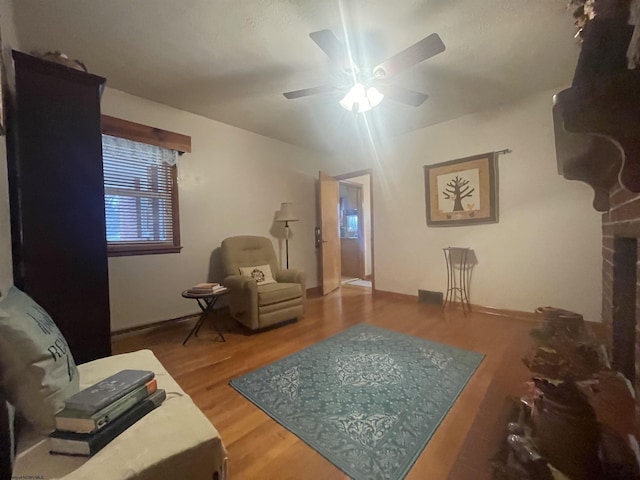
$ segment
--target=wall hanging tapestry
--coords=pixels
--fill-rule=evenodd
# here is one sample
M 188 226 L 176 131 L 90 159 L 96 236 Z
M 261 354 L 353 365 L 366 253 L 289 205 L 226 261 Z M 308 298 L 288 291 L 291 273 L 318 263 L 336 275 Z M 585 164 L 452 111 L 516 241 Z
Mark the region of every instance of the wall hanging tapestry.
M 435 164 L 424 166 L 426 203 L 427 226 L 444 226 L 467 225 L 498 222 L 498 151 Z
M 230 385 L 273 418 L 300 438 L 353 479 L 387 479 L 396 480 L 404 478 L 484 357 L 478 353 L 460 349 L 364 324 L 359 324 L 330 338 L 267 366 L 232 380 Z

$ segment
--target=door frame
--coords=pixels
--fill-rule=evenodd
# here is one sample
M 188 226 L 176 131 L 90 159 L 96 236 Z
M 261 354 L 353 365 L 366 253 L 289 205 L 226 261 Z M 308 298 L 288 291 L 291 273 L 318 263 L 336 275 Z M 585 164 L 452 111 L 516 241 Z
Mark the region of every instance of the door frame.
M 375 293 L 375 252 L 374 247 L 375 243 L 374 238 L 374 211 L 373 176 L 372 169 L 364 169 L 333 176 L 338 181 L 347 180 L 365 175 L 369 175 L 369 194 L 370 216 L 370 225 L 369 227 L 371 235 L 371 271 L 372 293 Z

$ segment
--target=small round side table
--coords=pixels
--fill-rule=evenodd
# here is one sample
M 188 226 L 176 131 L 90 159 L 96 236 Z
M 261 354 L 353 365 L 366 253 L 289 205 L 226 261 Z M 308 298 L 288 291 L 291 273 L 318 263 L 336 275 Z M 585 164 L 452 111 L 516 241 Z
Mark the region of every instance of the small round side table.
M 197 337 L 199 331 L 207 316 L 213 312 L 213 308 L 218 298 L 230 292 L 230 290 L 226 288 L 215 292 L 200 294 L 202 293 L 191 293 L 187 290 L 183 291 L 181 295 L 184 298 L 196 300 L 202 312 L 199 318 L 191 331 L 183 342 L 183 347 L 193 334 Z M 213 325 L 222 341 L 226 342 L 224 337 L 216 322 L 214 320 Z

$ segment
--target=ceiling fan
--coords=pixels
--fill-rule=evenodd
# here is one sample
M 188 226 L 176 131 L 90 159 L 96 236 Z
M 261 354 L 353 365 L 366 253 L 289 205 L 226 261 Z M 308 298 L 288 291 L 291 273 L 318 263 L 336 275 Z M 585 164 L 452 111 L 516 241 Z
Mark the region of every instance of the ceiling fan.
M 369 71 L 363 71 L 349 58 L 350 66 L 344 69 L 345 85 L 323 85 L 315 87 L 287 92 L 283 94 L 287 99 L 294 99 L 317 94 L 336 93 L 345 94 L 340 103 L 345 109 L 357 112 L 362 112 L 370 110 L 377 105 L 386 97 L 397 102 L 417 107 L 427 99 L 429 95 L 388 83 L 388 79 L 400 72 L 405 70 L 444 51 L 445 47 L 441 39 L 437 34 L 433 33 L 374 67 Z M 344 65 L 343 58 L 347 53 L 342 44 L 330 30 L 326 29 L 308 34 L 311 38 L 327 55 L 331 61 L 339 65 Z

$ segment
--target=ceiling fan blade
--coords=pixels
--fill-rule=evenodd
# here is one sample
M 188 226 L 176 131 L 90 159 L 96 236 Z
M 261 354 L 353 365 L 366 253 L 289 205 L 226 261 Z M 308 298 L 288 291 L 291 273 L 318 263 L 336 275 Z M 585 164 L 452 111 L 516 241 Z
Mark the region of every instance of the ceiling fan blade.
M 331 60 L 339 64 L 343 61 L 344 50 L 342 44 L 330 30 L 326 29 L 309 33 L 310 38 L 322 49 Z
M 397 54 L 384 61 L 373 69 L 373 76 L 377 78 L 387 78 L 442 52 L 445 50 L 445 46 L 438 34 L 434 33 Z
M 294 99 L 307 96 L 326 93 L 331 93 L 335 92 L 339 90 L 336 86 L 330 85 L 319 86 L 310 88 L 293 91 L 282 93 L 288 99 Z
M 388 98 L 397 102 L 417 107 L 421 105 L 428 98 L 427 94 L 422 93 L 400 87 L 396 85 L 385 84 L 383 85 L 376 85 L 377 89 Z

